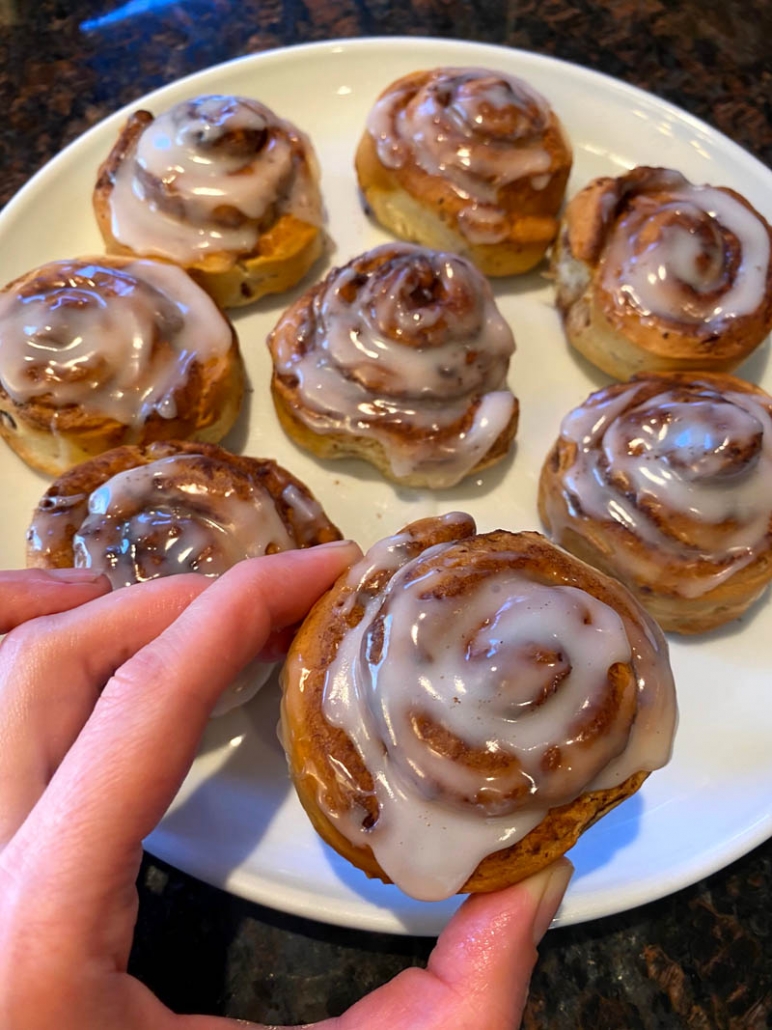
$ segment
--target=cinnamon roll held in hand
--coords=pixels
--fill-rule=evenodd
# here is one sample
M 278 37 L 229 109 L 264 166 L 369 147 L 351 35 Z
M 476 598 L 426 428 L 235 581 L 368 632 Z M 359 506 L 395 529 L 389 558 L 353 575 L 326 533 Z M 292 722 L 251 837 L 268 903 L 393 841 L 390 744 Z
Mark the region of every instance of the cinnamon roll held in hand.
M 162 441 L 143 447 L 127 446 L 114 449 L 65 473 L 45 492 L 34 513 L 27 536 L 28 566 L 91 568 L 108 576 L 114 588 L 178 573 L 194 572 L 215 578 L 242 559 L 330 542 L 342 536 L 305 485 L 273 461 L 235 455 L 214 445 Z M 218 711 L 248 700 L 267 678 L 274 666 L 256 661 L 220 701 Z
M 378 221 L 401 238 L 467 256 L 487 275 L 502 276 L 528 271 L 539 262 L 558 231 L 557 219 L 572 162 L 572 152 L 559 121 L 545 99 L 526 82 L 501 72 L 475 68 L 440 68 L 412 73 L 396 81 L 382 93 L 371 112 L 356 155 L 356 170 L 363 194 Z
M 497 308 L 488 282 L 466 259 L 405 244 L 386 244 L 333 271 L 289 308 L 268 339 L 274 366 L 272 390 L 278 417 L 291 438 L 320 457 L 360 457 L 373 463 L 388 478 L 409 486 L 447 487 L 505 457 L 517 429 L 518 403 L 506 384 L 509 359 L 515 345 L 511 331 Z
M 477 536 L 472 518 L 456 513 L 420 521 L 375 545 L 314 607 L 295 638 L 283 670 L 282 736 L 300 800 L 321 836 L 356 866 L 423 900 L 436 900 L 460 891 L 492 891 L 529 875 L 564 853 L 590 824 L 637 789 L 649 773 L 668 761 L 677 714 L 666 643 L 660 631 L 624 587 L 564 552 L 538 534 L 499 531 Z
M 772 578 L 772 398 L 761 389 L 727 374 L 684 374 L 647 374 L 596 392 L 563 420 L 559 437 L 543 467 L 539 489 L 539 507 L 544 524 L 557 543 L 624 582 L 665 629 L 688 634 L 709 630 L 739 616 L 760 596 Z
M 558 304 L 570 343 L 594 365 L 621 381 L 641 371 L 731 371 L 749 356 L 772 328 L 772 231 L 764 218 L 741 196 L 729 188 L 691 185 L 680 173 L 660 168 L 638 167 L 620 178 L 597 178 L 571 200 L 552 257 Z
M 244 370 L 234 328 L 209 296 L 181 269 L 165 262 L 114 257 L 100 257 L 56 261 L 33 270 L 0 290 L 0 434 L 26 463 L 51 476 L 116 445 L 172 438 L 219 441 L 235 423 L 244 393 Z
M 224 308 L 247 304 L 264 295 L 284 291 L 297 283 L 321 254 L 324 241 L 318 165 L 312 146 L 305 134 L 255 99 L 207 94 L 179 103 L 155 118 L 148 111 L 139 111 L 130 118 L 100 171 L 93 200 L 99 226 L 110 253 L 160 256 L 183 266 Z

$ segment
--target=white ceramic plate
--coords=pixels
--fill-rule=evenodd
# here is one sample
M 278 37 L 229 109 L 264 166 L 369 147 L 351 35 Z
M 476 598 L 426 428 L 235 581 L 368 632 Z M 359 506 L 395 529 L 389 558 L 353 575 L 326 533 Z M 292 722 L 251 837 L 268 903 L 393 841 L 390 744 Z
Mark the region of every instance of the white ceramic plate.
M 772 174 L 742 149 L 695 119 L 653 97 L 587 70 L 518 51 L 456 42 L 412 38 L 324 43 L 250 57 L 203 72 L 148 96 L 141 104 L 157 111 L 185 97 L 211 91 L 254 95 L 309 132 L 319 153 L 336 264 L 387 239 L 362 213 L 352 169 L 353 152 L 370 106 L 382 87 L 406 72 L 442 64 L 490 66 L 525 77 L 551 101 L 574 143 L 576 158 L 569 194 L 596 175 L 617 173 L 636 164 L 660 164 L 678 169 L 695 182 L 734 186 L 772 220 Z M 577 922 L 616 912 L 670 893 L 729 863 L 772 833 L 772 706 L 769 702 L 768 644 L 772 615 L 766 598 L 740 624 L 694 641 L 672 641 L 672 656 L 679 691 L 681 719 L 673 760 L 637 794 L 591 829 L 571 853 L 577 871 L 559 917 L 562 923 Z M 458 903 L 420 904 L 350 868 L 319 841 L 291 791 L 276 734 L 278 691 L 273 682 L 248 706 L 210 724 L 199 757 L 167 817 L 146 844 L 152 853 L 213 884 L 279 909 L 334 923 L 373 930 L 426 934 L 438 932 Z M 535 502 L 538 471 L 563 415 L 606 380 L 567 351 L 547 281 L 536 274 L 495 286 L 500 306 L 514 328 L 518 346 L 509 380 L 522 405 L 515 459 L 460 487 L 436 494 L 395 489 L 363 463 L 314 461 L 289 443 L 276 423 L 269 395 L 269 364 L 264 341 L 290 297 L 264 302 L 236 318 L 253 386 L 247 413 L 228 443 L 248 453 L 274 457 L 308 483 L 343 532 L 366 546 L 419 516 L 463 508 L 475 516 L 481 530 L 539 528 Z M 44 168 L 0 214 L 0 281 L 7 281 L 43 261 L 101 251 L 89 201 L 97 170 L 126 115 L 124 110 L 93 129 Z M 47 484 L 4 448 L 0 452 L 1 567 L 21 565 L 27 517 Z M 767 343 L 743 372 L 772 390 Z

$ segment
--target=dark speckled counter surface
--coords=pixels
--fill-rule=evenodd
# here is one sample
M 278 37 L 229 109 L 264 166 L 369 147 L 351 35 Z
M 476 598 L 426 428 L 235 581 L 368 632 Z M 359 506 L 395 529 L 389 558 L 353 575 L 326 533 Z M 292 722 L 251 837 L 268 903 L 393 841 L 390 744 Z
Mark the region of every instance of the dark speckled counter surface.
M 414 0 L 411 10 L 386 0 L 186 0 L 0 0 L 0 205 L 59 149 L 116 108 L 169 81 L 229 58 L 301 42 L 339 37 L 408 34 L 486 41 L 555 56 L 606 72 L 673 102 L 712 124 L 772 167 L 772 4 L 763 0 L 681 0 L 613 0 L 605 4 L 576 0 Z M 580 1028 L 759 1030 L 772 1025 L 772 841 L 729 868 L 674 896 L 615 917 L 550 932 L 543 945 L 523 1026 L 553 1030 Z M 141 905 L 131 969 L 177 1011 L 216 1013 L 272 1023 L 306 1022 L 342 1012 L 352 1001 L 407 966 L 424 962 L 433 942 L 342 930 L 290 917 L 232 897 L 147 857 L 139 879 Z

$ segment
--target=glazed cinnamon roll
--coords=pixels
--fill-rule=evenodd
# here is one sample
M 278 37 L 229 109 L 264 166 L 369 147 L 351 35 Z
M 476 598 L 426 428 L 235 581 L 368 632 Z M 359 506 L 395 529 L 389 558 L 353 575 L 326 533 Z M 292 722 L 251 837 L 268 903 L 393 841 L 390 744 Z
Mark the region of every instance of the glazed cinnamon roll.
M 255 99 L 207 94 L 184 101 L 155 117 L 143 110 L 130 117 L 111 153 L 100 168 L 93 200 L 98 224 L 110 253 L 159 256 L 184 267 L 223 307 L 242 306 L 270 293 L 282 292 L 298 282 L 322 253 L 324 240 L 318 164 L 311 144 L 305 134 Z
M 342 536 L 305 485 L 274 461 L 234 455 L 219 446 L 166 440 L 143 447 L 124 446 L 102 454 L 60 476 L 43 495 L 33 515 L 27 535 L 27 566 L 91 568 L 108 576 L 114 588 L 179 573 L 194 572 L 215 578 L 242 559 L 325 543 Z M 249 699 L 265 681 L 274 666 L 255 661 L 220 700 L 218 712 Z
M 525 81 L 501 72 L 476 68 L 440 68 L 412 73 L 396 81 L 381 94 L 371 112 L 356 155 L 356 171 L 363 194 L 376 219 L 401 238 L 468 256 L 486 275 L 503 276 L 528 271 L 540 261 L 557 233 L 558 216 L 572 162 L 572 151 L 560 123 L 547 101 Z
M 333 271 L 289 308 L 267 341 L 273 361 L 272 393 L 279 419 L 291 438 L 320 457 L 360 457 L 374 464 L 388 478 L 409 486 L 447 487 L 505 457 L 517 429 L 518 403 L 505 382 L 515 339 L 497 308 L 488 282 L 466 259 L 405 244 L 386 244 Z
M 772 229 L 744 197 L 727 187 L 694 186 L 676 171 L 641 166 L 620 177 L 596 179 L 571 200 L 552 257 L 558 304 L 570 344 L 601 370 L 622 381 L 640 372 L 699 371 L 731 371 L 750 355 L 772 328 Z
M 492 891 L 529 875 L 564 853 L 590 824 L 637 789 L 650 772 L 668 761 L 676 717 L 674 690 L 665 638 L 627 590 L 534 533 L 496 532 L 478 535 L 471 517 L 455 513 L 420 521 L 377 543 L 316 605 L 296 636 L 284 667 L 281 732 L 298 795 L 320 835 L 356 866 L 422 900 L 436 900 L 460 891 Z
M 772 578 L 772 398 L 761 389 L 728 374 L 647 374 L 596 392 L 563 420 L 560 434 L 543 467 L 539 488 L 539 507 L 544 525 L 557 543 L 624 582 L 665 629 L 690 634 L 709 630 L 741 615 L 760 596 Z
M 52 476 L 113 446 L 171 438 L 218 441 L 230 430 L 239 412 L 244 392 L 243 365 L 234 328 L 213 301 L 182 269 L 164 262 L 113 257 L 60 260 L 32 270 L 0 291 L 0 434 L 26 463 Z

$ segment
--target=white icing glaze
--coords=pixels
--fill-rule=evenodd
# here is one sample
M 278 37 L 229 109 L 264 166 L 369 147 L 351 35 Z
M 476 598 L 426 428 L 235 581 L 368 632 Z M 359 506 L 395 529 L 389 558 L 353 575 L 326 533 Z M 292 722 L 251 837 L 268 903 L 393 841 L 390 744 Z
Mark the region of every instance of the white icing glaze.
M 472 243 L 497 243 L 507 235 L 506 221 L 496 206 L 500 189 L 511 183 L 530 178 L 534 189 L 544 190 L 552 177 L 552 160 L 542 140 L 550 118 L 547 101 L 524 81 L 503 73 L 473 68 L 437 68 L 418 89 L 410 82 L 390 88 L 376 103 L 368 116 L 368 131 L 375 141 L 379 159 L 388 168 L 401 168 L 411 157 L 425 173 L 445 179 L 462 199 L 474 202 L 458 226 Z
M 112 233 L 119 242 L 137 252 L 159 255 L 189 265 L 211 253 L 249 254 L 254 250 L 265 224 L 286 213 L 318 227 L 322 218 L 316 159 L 307 136 L 254 99 L 214 95 L 183 102 L 160 114 L 140 135 L 133 158 L 120 162 L 110 197 Z
M 445 596 L 436 587 L 455 556 L 456 544 L 441 544 L 408 561 L 407 534 L 380 541 L 348 575 L 349 607 L 364 605 L 363 617 L 344 637 L 325 678 L 323 713 L 328 722 L 346 732 L 372 776 L 380 813 L 374 826 L 362 825 L 361 813 L 327 814 L 352 844 L 370 847 L 383 871 L 409 895 L 433 901 L 458 891 L 485 855 L 516 843 L 540 822 L 550 807 L 566 803 L 585 791 L 616 786 L 638 771 L 656 769 L 668 760 L 675 720 L 675 702 L 665 646 L 650 636 L 645 618 L 639 627 L 628 626 L 612 608 L 578 588 L 535 581 L 506 554 L 497 554 L 497 566 L 459 596 Z M 416 719 L 425 719 L 468 748 L 513 760 L 501 776 L 467 767 L 429 744 L 416 729 Z M 587 740 L 581 737 L 606 702 L 608 669 L 633 662 L 635 671 L 604 733 Z M 378 572 L 388 573 L 388 583 L 375 595 L 362 588 Z
M 514 348 L 512 333 L 496 307 L 489 285 L 467 261 L 454 255 L 432 252 L 405 244 L 388 244 L 332 273 L 316 297 L 299 346 L 295 331 L 274 331 L 272 346 L 277 374 L 295 379 L 301 403 L 294 413 L 317 433 L 333 432 L 377 438 L 386 451 L 395 476 L 426 470 L 436 486 L 451 486 L 475 466 L 508 424 L 516 402 L 505 386 L 509 360 Z M 476 401 L 481 400 L 469 429 L 437 442 L 437 435 L 461 419 Z M 402 424 L 408 431 L 402 441 L 396 432 Z M 361 271 L 375 262 L 375 271 Z
M 88 514 L 74 537 L 75 567 L 90 567 L 107 575 L 114 588 L 175 573 L 194 572 L 217 577 L 240 560 L 265 554 L 266 550 L 283 551 L 295 547 L 269 493 L 257 483 L 241 477 L 239 493 L 232 487 L 217 489 L 197 472 L 198 456 L 181 454 L 120 472 L 89 495 Z
M 115 589 L 147 580 L 182 573 L 197 573 L 212 578 L 220 575 L 240 560 L 317 544 L 331 528 L 318 502 L 291 479 L 284 487 L 278 501 L 263 483 L 259 461 L 253 469 L 214 456 L 205 452 L 175 454 L 119 472 L 89 494 L 48 492 L 39 504 L 27 534 L 28 546 L 40 563 L 57 564 L 71 547 L 73 566 L 91 568 L 106 575 Z M 214 716 L 249 700 L 266 681 L 276 665 L 254 659 L 219 698 Z
M 720 393 L 707 381 L 695 380 L 692 389 L 674 385 L 645 400 L 646 383 L 632 383 L 604 399 L 583 404 L 564 419 L 560 436 L 576 445 L 576 458 L 563 476 L 562 491 L 568 513 L 550 512 L 557 534 L 584 518 L 614 521 L 625 527 L 680 568 L 686 565 L 698 575 L 678 575 L 677 589 L 684 597 L 697 597 L 715 587 L 769 548 L 772 514 L 772 418 L 769 406 L 755 394 L 729 390 Z M 673 515 L 689 522 L 689 544 L 666 529 Z M 614 559 L 633 579 L 639 570 L 631 554 L 617 550 Z
M 632 200 L 629 211 L 616 222 L 608 239 L 600 284 L 620 308 L 632 305 L 644 320 L 654 317 L 695 325 L 711 324 L 715 330 L 731 320 L 755 313 L 765 296 L 770 254 L 769 234 L 763 222 L 755 213 L 730 194 L 718 188 L 685 184 L 671 189 L 666 198 L 641 194 Z M 723 234 L 728 231 L 739 242 L 739 261 L 735 268 Z
M 21 403 L 45 396 L 58 408 L 79 404 L 87 414 L 111 418 L 127 426 L 141 426 L 153 411 L 165 419 L 177 416 L 175 393 L 185 383 L 192 364 L 224 360 L 233 345 L 232 328 L 208 295 L 180 268 L 159 262 L 138 259 L 119 269 L 86 260 L 57 262 L 42 267 L 34 278 L 0 293 L 0 382 L 14 400 Z

